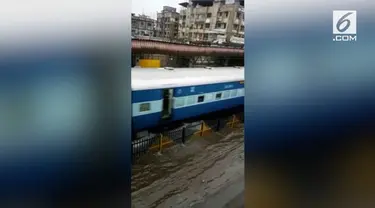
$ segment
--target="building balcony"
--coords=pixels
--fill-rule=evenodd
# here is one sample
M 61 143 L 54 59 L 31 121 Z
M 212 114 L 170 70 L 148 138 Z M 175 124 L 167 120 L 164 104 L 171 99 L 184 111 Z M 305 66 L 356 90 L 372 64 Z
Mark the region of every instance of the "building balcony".
M 199 18 L 195 19 L 195 22 L 205 22 L 206 20 L 206 18 Z
M 189 29 L 189 32 L 195 33 L 198 32 L 198 29 L 194 28 L 193 29 Z
M 226 31 L 226 29 L 222 28 L 216 28 L 212 30 L 218 33 L 225 33 Z
M 195 12 L 200 14 L 207 13 L 207 8 L 206 7 L 202 7 L 200 8 L 195 8 Z
M 238 44 L 244 44 L 244 38 L 241 38 L 232 36 L 230 39 L 230 42 Z
M 219 22 L 227 23 L 228 22 L 228 18 L 226 17 L 218 17 L 217 20 Z

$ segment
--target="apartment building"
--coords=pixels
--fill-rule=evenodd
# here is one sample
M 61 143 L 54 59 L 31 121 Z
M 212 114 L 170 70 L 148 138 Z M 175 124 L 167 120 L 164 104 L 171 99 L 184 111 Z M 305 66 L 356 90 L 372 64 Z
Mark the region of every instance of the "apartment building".
M 155 32 L 155 30 L 156 20 L 153 19 L 148 16 L 144 15 L 139 15 L 137 16 L 133 13 L 132 12 L 131 20 L 132 36 L 137 37 L 152 37 L 156 35 Z
M 244 1 L 236 0 L 189 0 L 189 2 L 179 3 L 184 8 L 180 10 L 179 33 L 179 38 L 183 40 L 192 42 L 196 41 L 203 42 L 201 41 L 210 42 L 223 42 L 244 44 Z
M 167 6 L 164 6 L 162 11 L 157 13 L 156 29 L 157 33 L 157 37 L 164 38 L 162 39 L 174 40 L 178 39 L 179 19 L 179 13 L 178 13 L 176 8 Z

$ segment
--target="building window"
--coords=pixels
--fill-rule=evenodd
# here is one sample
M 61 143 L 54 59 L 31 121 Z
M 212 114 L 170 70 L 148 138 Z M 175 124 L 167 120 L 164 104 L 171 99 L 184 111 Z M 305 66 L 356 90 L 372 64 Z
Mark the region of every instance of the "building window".
M 207 13 L 207 18 L 211 18 L 212 14 L 211 13 Z
M 206 23 L 205 26 L 206 29 L 209 29 L 210 27 L 210 23 Z
M 200 103 L 204 102 L 204 95 L 200 96 L 198 96 L 197 102 Z
M 204 40 L 208 40 L 208 34 L 204 34 L 203 37 Z
M 142 112 L 150 111 L 150 103 L 142 103 L 141 105 L 140 103 L 139 111 Z
M 236 16 L 237 16 L 237 19 L 241 19 L 241 13 L 238 12 Z
M 216 100 L 220 100 L 222 96 L 222 93 L 217 93 L 216 96 Z
M 228 17 L 229 13 L 230 12 L 225 12 L 225 17 Z

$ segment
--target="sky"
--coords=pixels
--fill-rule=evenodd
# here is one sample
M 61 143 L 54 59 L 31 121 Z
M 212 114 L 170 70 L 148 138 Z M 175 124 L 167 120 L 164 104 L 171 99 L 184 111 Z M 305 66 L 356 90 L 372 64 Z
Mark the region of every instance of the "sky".
M 156 19 L 157 13 L 161 11 L 164 5 L 165 6 L 169 6 L 177 8 L 178 13 L 181 7 L 178 3 L 186 2 L 189 0 L 132 0 L 132 13 L 139 14 L 144 14 Z

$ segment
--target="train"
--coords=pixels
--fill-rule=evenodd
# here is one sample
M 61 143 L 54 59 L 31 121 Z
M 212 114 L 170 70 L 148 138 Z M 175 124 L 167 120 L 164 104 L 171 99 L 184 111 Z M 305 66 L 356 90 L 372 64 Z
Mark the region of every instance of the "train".
M 132 127 L 134 132 L 139 132 L 165 125 L 182 121 L 194 117 L 237 107 L 244 105 L 244 67 L 212 67 L 190 68 L 173 68 L 167 67 L 165 68 L 132 68 Z

